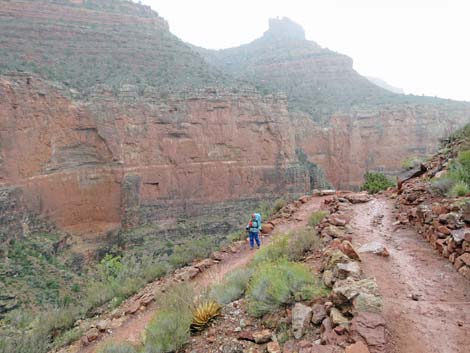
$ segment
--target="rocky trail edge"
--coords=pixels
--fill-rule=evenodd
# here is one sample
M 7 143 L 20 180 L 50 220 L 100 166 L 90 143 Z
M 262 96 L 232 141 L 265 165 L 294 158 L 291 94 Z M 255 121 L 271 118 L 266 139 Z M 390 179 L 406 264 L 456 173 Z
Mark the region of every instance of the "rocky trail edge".
M 365 276 L 376 280 L 383 299 L 383 315 L 386 325 L 386 342 L 383 348 L 383 353 L 466 353 L 470 344 L 470 301 L 470 284 L 413 229 L 405 225 L 396 225 L 395 220 L 397 211 L 392 200 L 381 194 L 367 202 L 352 205 L 350 226 L 353 246 L 357 249 L 365 244 L 373 242 L 383 244 L 389 253 L 386 257 L 371 253 L 361 253 L 361 268 Z M 127 301 L 124 305 L 131 308 L 135 298 L 144 298 L 149 293 L 164 289 L 172 281 L 185 279 L 199 288 L 216 283 L 227 273 L 248 264 L 256 251 L 250 251 L 245 241 L 240 243 L 221 255 L 215 263 L 198 271 L 188 277 L 186 272 L 181 272 L 150 284 L 139 293 Z M 97 353 L 101 347 L 110 343 L 127 342 L 136 343 L 140 341 L 145 328 L 157 309 L 153 301 L 147 305 L 135 304 L 135 311 L 116 327 L 109 329 L 96 340 L 85 346 L 78 342 L 62 350 L 61 353 Z M 305 227 L 311 214 L 322 206 L 323 202 L 333 196 L 309 197 L 306 202 L 298 206 L 290 217 L 282 220 L 276 225 L 275 232 L 286 232 Z M 269 237 L 264 237 L 263 245 L 269 244 Z

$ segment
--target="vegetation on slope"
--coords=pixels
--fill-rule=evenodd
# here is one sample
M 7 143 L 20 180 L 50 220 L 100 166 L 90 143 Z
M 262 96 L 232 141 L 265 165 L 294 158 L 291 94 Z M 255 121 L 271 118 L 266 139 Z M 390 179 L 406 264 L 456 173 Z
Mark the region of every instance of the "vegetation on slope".
M 443 147 L 440 152 L 448 156 L 448 166 L 444 173 L 438 177 L 433 179 L 432 183 L 434 190 L 442 195 L 446 195 L 452 197 L 461 197 L 470 194 L 470 123 L 456 132 L 445 141 L 443 141 Z
M 376 193 L 380 191 L 385 190 L 390 187 L 393 187 L 395 184 L 390 180 L 383 173 L 377 172 L 367 172 L 364 176 L 364 183 L 361 187 L 361 191 L 367 191 L 372 194 Z
M 166 22 L 147 7 L 127 1 L 89 0 L 82 5 L 59 4 L 52 1 L 33 2 L 25 7 L 23 12 L 11 17 L 0 16 L 0 31 L 2 35 L 2 46 L 0 50 L 0 73 L 12 71 L 30 71 L 51 80 L 63 83 L 82 92 L 90 92 L 91 88 L 98 86 L 106 87 L 114 93 L 128 89 L 124 85 L 129 84 L 138 87 L 137 93 L 143 94 L 145 87 L 150 86 L 160 92 L 166 92 L 186 88 L 198 88 L 217 85 L 228 79 L 222 73 L 208 66 L 201 57 L 179 39 L 169 32 Z M 34 11 L 41 11 L 45 16 L 34 16 Z M 116 15 L 120 16 L 116 22 Z

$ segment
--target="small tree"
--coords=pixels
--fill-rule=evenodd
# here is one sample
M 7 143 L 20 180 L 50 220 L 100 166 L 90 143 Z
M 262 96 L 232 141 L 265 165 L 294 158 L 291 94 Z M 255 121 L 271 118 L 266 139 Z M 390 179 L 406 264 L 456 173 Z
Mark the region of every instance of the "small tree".
M 364 176 L 364 183 L 361 188 L 362 191 L 367 191 L 372 194 L 376 193 L 380 191 L 394 186 L 394 183 L 387 178 L 383 173 L 377 172 L 366 172 Z

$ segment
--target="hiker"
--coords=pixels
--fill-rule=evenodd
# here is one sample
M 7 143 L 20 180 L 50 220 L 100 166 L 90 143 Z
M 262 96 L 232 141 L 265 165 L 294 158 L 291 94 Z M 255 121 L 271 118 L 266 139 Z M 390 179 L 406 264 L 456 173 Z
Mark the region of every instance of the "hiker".
M 261 225 L 257 218 L 256 214 L 252 214 L 252 217 L 250 221 L 246 227 L 246 230 L 249 231 L 249 235 L 250 247 L 252 250 L 254 247 L 254 242 L 256 242 L 258 248 L 260 247 L 259 232 L 261 228 Z

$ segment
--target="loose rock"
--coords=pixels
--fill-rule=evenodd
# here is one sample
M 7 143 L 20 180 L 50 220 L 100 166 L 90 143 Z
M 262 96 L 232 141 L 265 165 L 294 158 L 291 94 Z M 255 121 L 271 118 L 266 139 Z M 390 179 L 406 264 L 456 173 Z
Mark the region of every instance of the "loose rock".
M 300 339 L 303 335 L 312 317 L 312 308 L 309 307 L 300 303 L 296 303 L 292 311 L 292 328 L 295 339 Z

